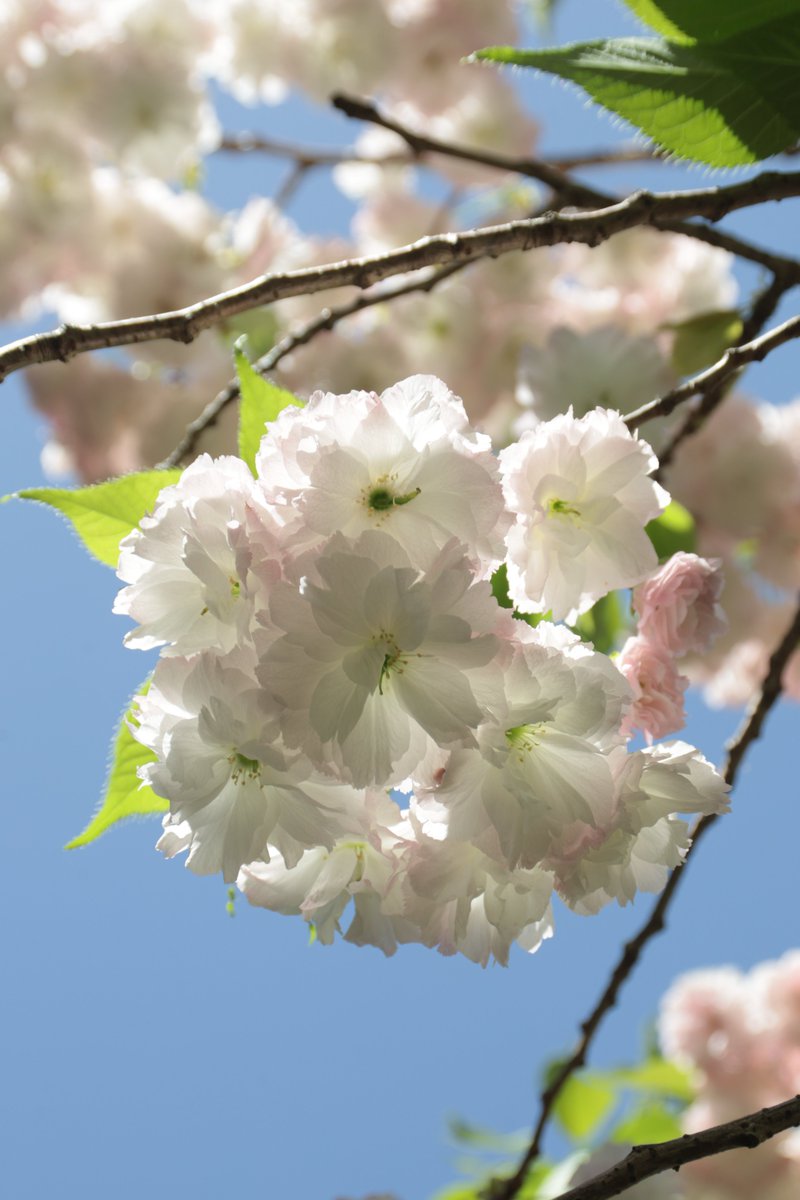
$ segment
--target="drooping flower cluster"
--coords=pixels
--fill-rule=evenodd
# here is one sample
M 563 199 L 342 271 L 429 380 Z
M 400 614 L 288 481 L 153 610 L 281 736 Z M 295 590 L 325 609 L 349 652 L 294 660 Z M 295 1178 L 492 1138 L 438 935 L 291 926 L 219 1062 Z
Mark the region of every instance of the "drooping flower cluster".
M 719 405 L 696 435 L 688 439 L 667 472 L 671 492 L 696 516 L 699 552 L 719 558 L 724 565 L 725 586 L 720 599 L 728 627 L 708 654 L 698 654 L 693 646 L 683 668 L 693 682 L 703 683 L 710 704 L 746 704 L 766 670 L 770 655 L 788 628 L 796 606 L 796 592 L 800 584 L 800 399 L 781 407 L 752 403 L 736 392 Z M 800 652 L 793 653 L 782 678 L 783 694 L 800 700 Z
M 691 1069 L 698 1088 L 695 1100 L 682 1119 L 687 1134 L 731 1120 L 790 1098 L 800 1092 L 800 952 L 792 951 L 777 961 L 762 963 L 746 974 L 731 967 L 701 969 L 681 977 L 663 998 L 660 1020 L 660 1038 L 665 1055 Z M 791 1130 L 767 1141 L 755 1150 L 736 1150 L 686 1165 L 680 1172 L 682 1187 L 676 1194 L 689 1200 L 751 1200 L 788 1200 L 800 1194 L 800 1141 Z
M 626 720 L 627 727 L 643 731 L 649 740 L 676 732 L 684 726 L 683 695 L 690 681 L 678 672 L 676 661 L 691 652 L 703 654 L 726 627 L 726 620 L 719 601 L 724 582 L 719 560 L 706 560 L 692 553 L 678 552 L 650 578 L 634 589 L 633 604 L 638 617 L 638 633 L 626 640 L 617 663 L 632 688 L 634 701 Z
M 122 544 L 117 610 L 136 621 L 128 645 L 163 648 L 149 691 L 139 699 L 135 736 L 155 754 L 141 777 L 171 804 L 159 846 L 168 857 L 187 849 L 190 869 L 236 879 L 250 902 L 312 922 L 320 942 L 331 942 L 351 900 L 355 911 L 345 937 L 393 952 L 398 943 L 415 941 L 482 962 L 506 962 L 513 940 L 532 951 L 552 930 L 551 893 L 582 913 L 660 887 L 689 844 L 683 814 L 724 810 L 726 786 L 698 751 L 680 742 L 629 752 L 624 722 L 631 692 L 617 667 L 563 626 L 519 618 L 551 607 L 574 614 L 621 582 L 639 583 L 655 565 L 642 529 L 666 500 L 647 475 L 655 464 L 651 451 L 608 410 L 540 425 L 532 454 L 493 456 L 488 438 L 470 427 L 462 404 L 437 378 L 417 375 L 377 393 L 314 394 L 304 408 L 286 407 L 263 436 L 254 477 L 240 459 L 200 457 L 160 496 L 154 511 Z M 512 590 L 520 615 L 498 605 L 490 581 L 503 563 L 511 581 L 521 558 L 526 585 Z

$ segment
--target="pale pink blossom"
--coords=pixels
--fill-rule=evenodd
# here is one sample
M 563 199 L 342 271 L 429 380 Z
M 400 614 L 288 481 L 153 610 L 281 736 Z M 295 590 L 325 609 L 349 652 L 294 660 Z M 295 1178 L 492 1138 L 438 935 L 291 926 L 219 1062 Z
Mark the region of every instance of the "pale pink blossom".
M 650 742 L 684 728 L 686 716 L 683 705 L 683 695 L 690 681 L 678 673 L 671 653 L 644 637 L 638 636 L 627 639 L 616 661 L 618 667 L 628 682 L 633 692 L 634 699 L 623 726 L 626 732 L 642 731 Z
M 529 410 L 530 421 L 520 427 L 529 428 L 537 421 L 548 420 L 571 407 L 578 418 L 597 406 L 611 408 L 626 413 L 668 390 L 673 380 L 664 351 L 654 336 L 632 335 L 620 326 L 605 325 L 588 331 L 579 331 L 563 326 L 554 328 L 544 346 L 525 346 L 521 355 L 516 394 L 518 403 Z M 652 427 L 648 422 L 648 437 Z
M 675 554 L 652 576 L 634 590 L 633 603 L 638 616 L 638 634 L 675 657 L 680 657 L 691 651 L 702 654 L 726 627 L 726 620 L 720 604 L 720 597 L 724 583 L 720 559 L 708 560 L 691 553 L 680 552 Z
M 353 538 L 370 529 L 391 533 L 415 567 L 425 568 L 454 536 L 471 549 L 479 576 L 488 577 L 503 558 L 503 535 L 509 523 L 489 439 L 470 428 L 462 403 L 438 378 L 418 375 L 397 383 L 380 395 L 352 391 L 348 396 L 314 393 L 305 408 L 286 408 L 265 432 L 257 458 L 258 479 L 265 498 L 277 509 L 296 550 L 319 544 L 336 532 Z
M 505 500 L 516 519 L 506 538 L 509 594 L 519 610 L 535 613 L 552 610 L 553 619 L 571 621 L 610 591 L 637 583 L 653 571 L 658 560 L 644 526 L 664 508 L 669 496 L 647 476 L 658 463 L 649 445 L 631 434 L 618 413 L 605 409 L 596 409 L 577 419 L 570 412 L 539 425 L 499 453 Z

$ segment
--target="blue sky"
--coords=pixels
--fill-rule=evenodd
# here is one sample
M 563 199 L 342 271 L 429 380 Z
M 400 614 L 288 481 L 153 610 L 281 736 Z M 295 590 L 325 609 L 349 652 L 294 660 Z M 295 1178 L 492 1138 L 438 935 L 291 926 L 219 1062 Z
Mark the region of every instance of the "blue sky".
M 89 559 L 65 525 L 43 508 L 15 503 L 0 510 L 6 576 L 2 596 L 6 668 L 0 728 L 4 757 L 5 868 L 2 873 L 0 940 L 5 977 L 0 998 L 0 1194 L 22 1200 L 62 1194 L 88 1200 L 232 1194 L 326 1199 L 386 1191 L 417 1200 L 456 1176 L 445 1118 L 454 1115 L 503 1130 L 523 1129 L 533 1117 L 541 1064 L 568 1048 L 621 942 L 645 918 L 650 899 L 585 920 L 559 910 L 556 937 L 535 956 L 513 954 L 510 968 L 487 970 L 416 947 L 403 947 L 394 959 L 346 945 L 309 946 L 304 925 L 237 903 L 235 920 L 228 917 L 222 881 L 199 879 L 153 852 L 157 822 L 129 822 L 86 850 L 68 853 L 61 848 L 85 823 L 102 788 L 108 743 L 119 713 L 148 670 L 146 656 L 122 649 L 123 622 L 110 614 L 117 583 L 112 572 Z M 796 945 L 797 773 L 791 757 L 798 710 L 783 703 L 769 719 L 766 738 L 748 755 L 732 810 L 706 840 L 681 887 L 666 935 L 656 941 L 599 1038 L 594 1061 L 608 1064 L 634 1060 L 659 997 L 677 973 L 701 964 L 733 963 L 745 967 Z M 526 82 L 526 92 L 544 127 L 544 151 L 608 145 L 621 134 L 563 87 Z M 42 422 L 28 411 L 18 375 L 3 385 L 0 490 L 41 483 Z M 226 101 L 221 112 L 227 128 L 263 128 L 303 140 L 351 140 L 355 130 L 342 120 L 295 103 L 286 113 L 251 114 Z M 263 159 L 218 160 L 210 166 L 207 193 L 221 205 L 240 204 L 259 187 L 269 192 L 276 177 Z M 620 30 L 619 10 L 608 1 L 565 0 L 553 41 Z M 321 175 L 305 183 L 290 212 L 306 227 L 343 228 L 347 209 Z M 756 240 L 798 253 L 796 222 L 788 207 L 773 207 L 728 223 Z M 748 377 L 752 392 L 779 404 L 796 396 L 797 354 L 786 347 Z M 717 761 L 739 714 L 709 712 L 692 696 L 688 737 Z M 708 183 L 708 172 L 667 167 L 589 174 L 610 187 Z M 29 329 L 5 328 L 4 342 Z

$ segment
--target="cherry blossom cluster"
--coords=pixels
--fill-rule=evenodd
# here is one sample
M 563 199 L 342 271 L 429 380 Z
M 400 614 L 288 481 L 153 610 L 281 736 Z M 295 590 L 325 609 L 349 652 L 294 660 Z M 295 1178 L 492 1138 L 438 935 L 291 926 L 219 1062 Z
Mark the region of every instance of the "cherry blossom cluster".
M 631 699 L 630 687 L 611 659 L 583 643 L 565 626 L 535 616 L 546 610 L 573 619 L 610 588 L 631 586 L 653 575 L 658 563 L 644 528 L 668 499 L 649 476 L 655 456 L 609 409 L 547 421 L 496 457 L 487 436 L 474 431 L 459 400 L 434 376 L 412 376 L 382 392 L 315 393 L 304 407 L 286 407 L 262 437 L 254 475 L 240 458 L 201 456 L 161 493 L 153 513 L 122 543 L 118 572 L 124 583 L 114 608 L 137 622 L 126 644 L 162 650 L 148 693 L 139 698 L 134 734 L 155 756 L 141 776 L 170 805 L 159 846 L 168 857 L 186 849 L 190 869 L 236 881 L 251 903 L 306 919 L 325 944 L 346 921 L 346 939 L 390 952 L 410 940 L 479 961 L 507 962 L 511 942 L 533 951 L 551 931 L 553 891 L 578 912 L 593 912 L 613 899 L 626 904 L 638 890 L 658 890 L 689 844 L 683 813 L 723 811 L 727 787 L 711 765 L 682 741 L 629 750 L 625 722 Z M 498 604 L 491 582 L 504 564 L 516 613 Z
M 746 974 L 731 967 L 702 969 L 680 977 L 663 999 L 660 1020 L 660 1037 L 664 1054 L 692 1070 L 697 1088 L 696 1099 L 683 1117 L 684 1132 L 689 1133 L 739 1117 L 800 1093 L 800 952 L 794 950 L 777 961 L 762 963 Z M 704 1159 L 681 1168 L 682 1187 L 673 1193 L 689 1200 L 738 1200 L 758 1196 L 760 1200 L 788 1200 L 800 1194 L 800 1142 L 793 1131 L 768 1141 L 756 1150 L 738 1150 Z
M 704 684 L 707 698 L 714 705 L 746 703 L 766 671 L 769 657 L 791 621 L 800 580 L 800 399 L 780 407 L 754 403 L 734 392 L 717 408 L 700 431 L 687 441 L 667 473 L 671 492 L 695 515 L 700 553 L 715 556 L 723 562 L 725 585 L 720 598 L 729 627 L 709 651 L 697 653 L 694 647 L 683 668 L 692 681 Z M 787 696 L 800 700 L 800 652 L 791 656 L 781 683 Z
M 375 92 L 402 121 L 455 142 L 523 156 L 534 148 L 536 128 L 506 76 L 460 60 L 477 46 L 516 40 L 516 6 L 509 0 L 306 0 L 288 5 L 271 0 L 230 0 L 210 6 L 199 0 L 122 0 L 100 7 L 83 0 L 0 0 L 0 124 L 0 242 L 6 267 L 0 285 L 0 312 L 9 315 L 43 305 L 67 321 L 103 320 L 175 309 L 259 275 L 387 249 L 436 231 L 526 215 L 538 198 L 481 167 L 438 158 L 435 165 L 465 199 L 462 206 L 423 199 L 402 139 L 383 129 L 368 129 L 355 149 L 385 163 L 344 162 L 334 170 L 334 183 L 357 203 L 350 239 L 333 241 L 299 228 L 261 195 L 237 212 L 220 213 L 193 187 L 198 165 L 220 142 L 208 84 L 214 81 L 248 103 L 277 101 L 291 87 L 321 101 L 335 88 Z M 735 303 L 730 256 L 689 239 L 636 229 L 597 249 L 557 248 L 480 264 L 426 296 L 408 296 L 388 309 L 371 309 L 295 353 L 279 367 L 287 386 L 307 397 L 313 390 L 380 389 L 418 369 L 441 374 L 463 396 L 469 414 L 502 445 L 517 420 L 554 416 L 571 404 L 580 414 L 600 403 L 622 410 L 655 396 L 675 381 L 665 324 Z M 292 299 L 187 346 L 160 343 L 137 347 L 132 362 L 77 359 L 69 365 L 39 365 L 26 374 L 33 399 L 52 424 L 44 462 L 51 473 L 73 472 L 87 482 L 153 464 L 173 449 L 188 421 L 230 380 L 229 335 L 245 330 L 264 348 L 320 310 L 313 297 Z M 227 413 L 201 446 L 220 453 L 234 448 L 233 418 Z
M 374 93 L 401 122 L 452 142 L 525 156 L 535 149 L 537 127 L 507 77 L 460 60 L 479 45 L 515 41 L 521 15 L 512 0 L 300 0 L 176 1 L 0 0 L 0 248 L 5 266 L 0 283 L 0 314 L 11 317 L 45 308 L 67 322 L 103 320 L 174 309 L 272 272 L 380 252 L 431 233 L 527 215 L 541 200 L 534 190 L 474 164 L 443 158 L 430 161 L 451 190 L 447 203 L 431 199 L 401 137 L 372 127 L 356 141 L 361 161 L 343 162 L 332 171 L 334 184 L 357 205 L 348 238 L 333 239 L 301 228 L 265 196 L 243 197 L 239 211 L 216 210 L 197 187 L 206 159 L 221 143 L 213 89 L 224 88 L 245 104 L 276 103 L 293 90 L 321 104 L 336 89 Z M 601 405 L 624 412 L 669 390 L 680 377 L 672 351 L 680 323 L 736 307 L 731 256 L 693 239 L 642 228 L 628 231 L 597 247 L 559 246 L 474 264 L 427 294 L 413 294 L 350 318 L 281 360 L 277 377 L 294 392 L 380 390 L 415 370 L 441 374 L 463 398 L 470 418 L 501 447 L 571 408 L 578 417 Z M 681 727 L 683 678 L 704 684 L 711 703 L 743 703 L 753 691 L 786 624 L 800 576 L 800 429 L 796 408 L 752 404 L 736 395 L 715 412 L 702 433 L 682 444 L 667 472 L 667 486 L 698 520 L 698 554 L 724 563 L 727 631 L 709 652 L 691 649 L 678 668 L 648 642 L 628 646 L 629 676 L 641 693 L 636 724 L 656 737 Z M 44 460 L 47 473 L 95 481 L 157 463 L 173 449 L 190 422 L 230 380 L 230 340 L 245 331 L 259 353 L 320 312 L 315 296 L 294 298 L 205 333 L 191 345 L 153 342 L 114 356 L 35 366 L 25 374 L 30 396 L 50 424 Z M 202 450 L 229 454 L 236 443 L 232 406 L 200 441 Z M 647 425 L 647 437 L 658 452 L 680 420 L 680 414 Z M 783 676 L 786 694 L 800 699 L 800 653 Z
M 634 590 L 633 603 L 638 616 L 638 634 L 626 640 L 617 663 L 631 686 L 634 698 L 627 720 L 631 729 L 642 730 L 649 741 L 677 731 L 684 726 L 683 694 L 690 680 L 677 671 L 676 661 L 691 651 L 701 655 L 707 652 L 712 642 L 727 626 L 719 599 L 724 583 L 720 560 L 706 560 L 692 553 L 678 552 L 650 578 Z

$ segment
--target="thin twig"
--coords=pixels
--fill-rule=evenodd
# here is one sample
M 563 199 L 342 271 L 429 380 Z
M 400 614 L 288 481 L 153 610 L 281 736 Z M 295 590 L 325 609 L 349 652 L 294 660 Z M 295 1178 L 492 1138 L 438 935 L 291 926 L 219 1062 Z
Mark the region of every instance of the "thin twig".
M 464 146 L 433 138 L 411 128 L 382 112 L 369 100 L 338 94 L 332 97 L 332 104 L 349 117 L 383 127 L 401 137 L 415 156 L 421 159 L 431 154 L 444 156 L 535 179 L 549 188 L 562 204 L 567 203 L 586 208 L 599 208 L 614 204 L 618 197 L 572 179 L 566 174 L 563 165 L 526 156 L 510 156 Z M 798 273 L 798 263 L 730 234 L 681 220 L 657 219 L 649 222 L 661 230 L 684 234 L 706 242 L 761 265 L 775 273 L 787 269 Z
M 673 871 L 644 924 L 635 936 L 624 945 L 620 956 L 598 1000 L 580 1027 L 581 1035 L 575 1048 L 540 1097 L 539 1115 L 528 1147 L 516 1171 L 508 1178 L 491 1180 L 486 1190 L 487 1200 L 513 1200 L 522 1188 L 529 1170 L 540 1154 L 543 1136 L 557 1100 L 567 1082 L 585 1063 L 590 1046 L 603 1019 L 616 1004 L 622 988 L 636 966 L 644 949 L 653 937 L 664 929 L 666 913 L 680 881 L 700 840 L 718 818 L 715 813 L 700 819 L 693 830 L 692 841 L 682 864 Z M 738 732 L 727 745 L 723 777 L 731 788 L 735 785 L 743 758 L 748 749 L 760 736 L 764 721 L 780 694 L 782 676 L 788 660 L 800 643 L 800 595 L 797 611 L 791 624 L 771 656 L 760 692 L 748 711 Z
M 274 203 L 277 209 L 284 211 L 300 186 L 310 168 L 307 164 L 297 161 L 292 166 L 281 183 L 274 198 Z
M 241 312 L 296 295 L 306 295 L 349 285 L 363 290 L 384 279 L 426 267 L 455 264 L 567 242 L 597 245 L 623 230 L 639 225 L 661 226 L 691 216 L 716 221 L 734 211 L 765 202 L 800 196 L 800 173 L 765 172 L 750 179 L 727 186 L 661 193 L 639 192 L 597 211 L 557 212 L 460 233 L 450 233 L 424 238 L 410 245 L 377 254 L 289 272 L 264 275 L 251 282 L 175 311 L 90 325 L 63 325 L 56 330 L 20 339 L 0 350 L 0 380 L 20 368 L 47 361 L 68 361 L 80 352 L 163 339 L 191 343 L 201 332 Z M 800 263 L 787 258 L 782 264 L 787 273 L 800 277 Z
M 742 343 L 730 347 L 716 363 L 690 378 L 660 398 L 643 405 L 626 416 L 625 421 L 629 429 L 636 429 L 645 422 L 657 417 L 667 416 L 681 404 L 692 397 L 723 385 L 746 364 L 764 359 L 773 350 L 785 343 L 800 336 L 800 316 L 796 316 L 750 342 Z
M 754 1149 L 776 1135 L 800 1124 L 800 1095 L 739 1118 L 698 1132 L 660 1143 L 635 1146 L 622 1161 L 594 1178 L 561 1194 L 556 1200 L 607 1200 L 624 1192 L 639 1182 L 668 1170 L 677 1170 L 685 1164 L 738 1148 Z
M 347 163 L 365 164 L 383 166 L 411 164 L 415 158 L 408 152 L 401 152 L 376 155 L 365 154 L 354 147 L 330 148 L 307 147 L 254 133 L 245 132 L 237 134 L 227 134 L 223 136 L 217 150 L 222 152 L 246 153 L 255 151 L 294 162 L 308 169 L 319 167 L 331 167 Z
M 359 163 L 381 166 L 412 164 L 420 155 L 410 151 L 373 155 L 363 153 L 353 146 L 336 148 L 307 146 L 247 131 L 223 134 L 215 152 L 241 154 L 256 153 L 301 163 L 309 167 L 330 167 L 342 164 Z M 549 157 L 546 161 L 558 170 L 565 172 L 585 167 L 663 161 L 663 156 L 650 147 L 630 145 L 567 155 Z
M 726 396 L 728 389 L 728 379 L 722 379 L 704 389 L 700 402 L 693 408 L 665 446 L 659 452 L 659 476 L 672 460 L 679 445 L 699 430 Z M 757 294 L 736 344 L 740 346 L 756 338 L 776 310 L 785 293 L 795 285 L 795 281 L 787 280 L 780 274 L 776 274 L 768 285 Z
M 321 332 L 329 331 L 348 317 L 376 305 L 389 302 L 400 297 L 414 293 L 430 292 L 441 282 L 466 267 L 468 263 L 456 263 L 430 272 L 423 278 L 406 281 L 396 286 L 358 295 L 353 300 L 333 308 L 326 308 L 318 315 L 290 333 L 253 364 L 253 368 L 258 374 L 265 375 L 272 371 L 281 360 L 297 349 L 307 344 Z M 241 390 L 237 379 L 233 379 L 187 427 L 182 439 L 158 467 L 165 468 L 179 466 L 193 453 L 202 434 L 216 423 L 223 410 L 238 399 Z

